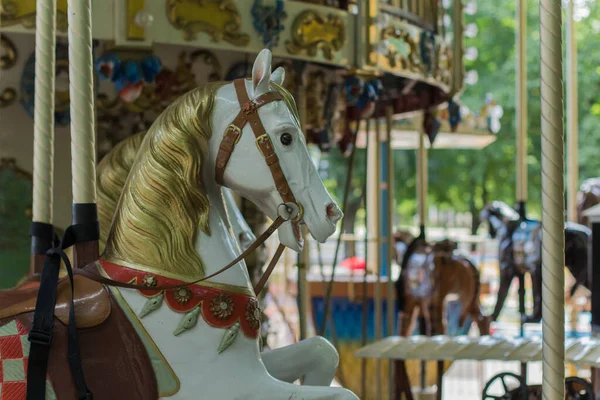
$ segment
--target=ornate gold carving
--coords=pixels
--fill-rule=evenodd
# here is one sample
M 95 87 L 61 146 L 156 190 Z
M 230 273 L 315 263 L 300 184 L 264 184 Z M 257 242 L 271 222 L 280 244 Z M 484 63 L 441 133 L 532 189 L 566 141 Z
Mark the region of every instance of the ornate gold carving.
M 17 58 L 17 49 L 10 39 L 4 35 L 0 35 L 0 70 L 4 70 L 9 69 L 15 65 Z M 9 86 L 0 92 L 0 108 L 13 104 L 17 97 L 17 93 L 15 89 Z
M 436 47 L 436 59 L 437 63 L 436 74 L 435 79 L 449 86 L 452 83 L 453 53 L 451 48 L 445 43 L 438 43 Z
M 289 53 L 294 54 L 298 54 L 305 53 L 310 56 L 314 57 L 319 49 L 321 49 L 325 58 L 332 61 L 334 51 L 340 51 L 346 40 L 346 35 L 344 23 L 341 17 L 331 14 L 324 18 L 314 10 L 307 10 L 298 15 L 292 24 L 291 41 L 286 41 L 286 47 Z
M 13 67 L 16 62 L 17 58 L 17 50 L 15 46 L 12 42 L 8 37 L 4 35 L 0 35 L 0 48 L 2 52 L 0 54 L 0 69 L 4 70 Z
M 324 72 L 320 69 L 309 73 L 308 80 L 306 87 L 306 105 L 307 109 L 306 116 L 307 122 L 306 120 L 307 129 L 320 130 L 325 128 L 325 102 L 327 98 L 328 87 L 328 83 Z
M 394 68 L 398 66 L 402 69 L 414 72 L 421 72 L 421 59 L 420 61 L 417 39 L 408 32 L 399 28 L 389 26 L 381 31 L 381 39 L 382 43 L 387 43 L 386 50 L 386 56 L 391 68 Z M 394 44 L 390 43 L 389 39 L 396 39 Z
M 221 293 L 214 297 L 211 302 L 210 311 L 216 318 L 221 319 L 227 319 L 233 312 L 234 306 L 233 299 L 228 294 Z
M 23 27 L 34 30 L 36 21 L 36 0 L 1 0 L 0 17 L 3 26 L 9 26 L 21 24 Z M 59 31 L 67 31 L 67 0 L 57 0 L 56 26 Z
M 185 40 L 195 40 L 197 32 L 204 32 L 210 35 L 213 41 L 217 42 L 224 40 L 238 46 L 246 46 L 249 42 L 249 35 L 241 32 L 241 17 L 234 2 L 230 0 L 167 0 L 167 18 L 174 27 L 183 31 Z

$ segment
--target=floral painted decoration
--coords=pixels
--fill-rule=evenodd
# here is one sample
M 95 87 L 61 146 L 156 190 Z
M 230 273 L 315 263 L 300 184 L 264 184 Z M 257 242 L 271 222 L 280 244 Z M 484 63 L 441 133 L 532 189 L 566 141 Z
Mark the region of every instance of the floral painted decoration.
M 101 78 L 114 82 L 117 91 L 120 97 L 124 102 L 131 103 L 135 101 L 141 94 L 144 87 L 145 83 L 153 83 L 163 67 L 159 58 L 153 55 L 147 56 L 140 61 L 130 60 L 122 61 L 115 53 L 106 53 L 96 60 L 96 70 Z

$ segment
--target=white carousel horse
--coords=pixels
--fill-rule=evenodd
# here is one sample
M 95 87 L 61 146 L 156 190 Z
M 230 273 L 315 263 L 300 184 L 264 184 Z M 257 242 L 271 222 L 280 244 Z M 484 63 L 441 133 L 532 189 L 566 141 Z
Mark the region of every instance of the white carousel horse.
M 281 86 L 284 77 L 282 68 L 271 74 L 271 53 L 264 49 L 256 59 L 251 80 L 241 84 L 251 101 L 244 101 L 239 84 L 210 84 L 184 95 L 167 109 L 148 131 L 123 190 L 100 263 L 109 277 L 118 280 L 130 275 L 143 277 L 149 288 L 171 282 L 190 282 L 216 272 L 239 254 L 239 250 L 230 227 L 220 185 L 217 181 L 253 202 L 273 220 L 292 208 L 292 217 L 278 229 L 280 242 L 298 252 L 303 246 L 299 225 L 304 222 L 315 239 L 323 243 L 334 231 L 341 212 L 325 189 L 308 154 L 292 98 Z M 179 390 L 171 397 L 181 399 L 357 399 L 346 389 L 308 385 L 326 385 L 331 381 L 337 362 L 334 349 L 325 339 L 317 338 L 261 354 L 258 345 L 259 314 L 245 263 L 241 262 L 217 276 L 192 287 L 163 293 L 169 307 L 160 304 L 139 320 L 180 381 Z M 112 289 L 119 292 L 137 315 L 148 305 L 149 298 L 132 289 Z M 211 302 L 195 303 L 196 286 L 213 296 Z M 243 117 L 242 130 L 231 126 L 236 115 Z M 305 385 L 299 386 L 288 383 L 303 376 Z M 264 126 L 265 135 L 258 135 L 259 125 Z M 193 309 L 185 309 L 189 304 L 197 304 Z M 228 150 L 223 164 L 223 149 Z M 235 324 L 230 323 L 234 317 L 239 318 Z

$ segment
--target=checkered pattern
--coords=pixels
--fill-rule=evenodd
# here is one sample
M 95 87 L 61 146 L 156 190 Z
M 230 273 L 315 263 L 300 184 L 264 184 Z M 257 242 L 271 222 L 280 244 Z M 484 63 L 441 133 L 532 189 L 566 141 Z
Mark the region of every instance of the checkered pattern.
M 27 338 L 28 333 L 24 326 L 15 320 L 8 323 L 0 327 L 0 400 L 23 400 L 26 396 L 26 376 L 29 351 L 29 342 Z M 57 399 L 49 381 L 47 381 L 46 388 L 46 399 L 50 400 Z

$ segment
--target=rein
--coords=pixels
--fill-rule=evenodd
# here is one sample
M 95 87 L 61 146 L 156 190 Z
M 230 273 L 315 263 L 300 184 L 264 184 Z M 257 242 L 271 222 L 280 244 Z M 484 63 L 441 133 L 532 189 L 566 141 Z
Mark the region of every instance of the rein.
M 279 215 L 278 217 L 261 236 L 256 239 L 251 246 L 250 246 L 231 262 L 222 268 L 215 272 L 194 281 L 178 285 L 170 285 L 158 286 L 151 288 L 154 290 L 166 290 L 184 288 L 207 280 L 221 274 L 231 268 L 244 259 L 266 241 L 287 219 Z M 101 275 L 98 269 L 89 269 L 81 268 L 73 271 L 74 275 L 80 275 L 97 282 L 105 285 L 129 289 L 144 290 L 148 290 L 147 286 L 124 282 L 116 281 L 105 277 Z M 261 289 L 277 263 L 285 247 L 280 244 L 267 269 L 254 289 L 257 296 L 256 288 Z

